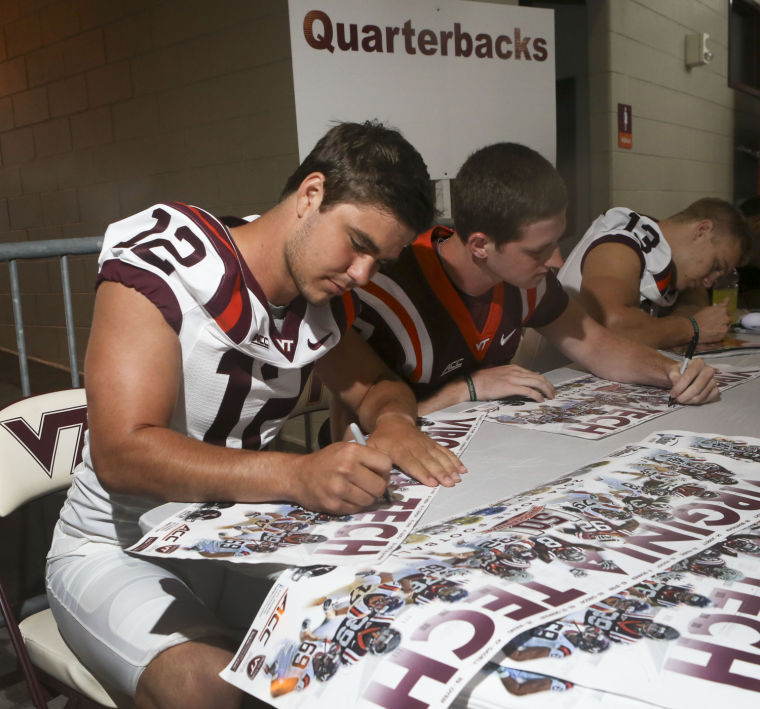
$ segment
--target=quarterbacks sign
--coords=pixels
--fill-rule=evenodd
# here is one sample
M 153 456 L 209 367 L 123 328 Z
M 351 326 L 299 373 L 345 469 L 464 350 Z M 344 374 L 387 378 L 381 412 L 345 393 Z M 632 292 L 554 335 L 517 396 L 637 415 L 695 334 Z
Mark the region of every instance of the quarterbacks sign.
M 451 178 L 471 151 L 497 141 L 516 141 L 529 145 L 554 162 L 555 156 L 555 69 L 553 11 L 549 10 L 458 0 L 408 2 L 404 0 L 289 0 L 291 43 L 300 159 L 304 158 L 318 140 L 335 121 L 377 119 L 398 128 L 423 155 L 433 179 Z

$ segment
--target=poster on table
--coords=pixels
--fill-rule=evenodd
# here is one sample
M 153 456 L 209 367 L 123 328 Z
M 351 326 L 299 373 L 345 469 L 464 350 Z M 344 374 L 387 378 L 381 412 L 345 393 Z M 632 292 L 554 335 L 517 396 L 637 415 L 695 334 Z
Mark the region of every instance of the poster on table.
M 299 153 L 302 160 L 320 138 L 336 121 L 363 121 L 374 118 L 395 127 L 417 148 L 425 161 L 432 179 L 451 179 L 470 153 L 490 143 L 510 140 L 530 145 L 553 163 L 556 155 L 554 18 L 551 10 L 490 3 L 453 0 L 409 2 L 405 0 L 289 0 L 290 35 Z
M 388 490 L 390 501 L 381 498 L 367 510 L 353 515 L 337 516 L 312 511 L 295 504 L 209 502 L 190 504 L 154 527 L 128 550 L 139 555 L 166 558 L 210 558 L 242 563 L 269 563 L 298 565 L 370 562 L 382 560 L 407 536 L 421 517 L 437 489 L 419 483 L 394 468 Z M 421 430 L 459 456 L 466 447 L 484 418 L 482 414 L 460 414 L 433 414 L 420 420 Z
M 632 427 L 673 410 L 670 404 L 668 391 L 657 387 L 608 381 L 589 374 L 572 379 L 557 386 L 555 398 L 539 402 L 520 397 L 484 402 L 468 410 L 485 412 L 489 421 L 588 439 L 600 439 Z M 760 368 L 735 368 L 723 365 L 715 367 L 715 380 L 721 392 L 760 375 Z
M 333 700 L 359 707 L 541 706 L 551 694 L 561 692 L 578 706 L 631 707 L 642 701 L 669 707 L 693 705 L 696 697 L 729 698 L 736 707 L 755 705 L 758 680 L 760 611 L 760 440 L 664 430 L 554 481 L 436 525 L 414 531 L 394 553 L 380 563 L 332 568 L 306 567 L 285 572 L 275 585 L 222 678 L 277 707 L 320 707 Z
M 750 338 L 742 337 L 742 333 L 757 335 L 760 331 L 752 332 L 747 330 L 735 329 L 729 333 L 724 339 L 718 342 L 698 344 L 695 350 L 695 356 L 702 356 L 706 355 L 717 356 L 726 356 L 742 354 L 760 349 L 760 339 L 756 337 Z M 683 355 L 688 345 L 685 345 L 669 349 L 668 351 L 677 355 Z

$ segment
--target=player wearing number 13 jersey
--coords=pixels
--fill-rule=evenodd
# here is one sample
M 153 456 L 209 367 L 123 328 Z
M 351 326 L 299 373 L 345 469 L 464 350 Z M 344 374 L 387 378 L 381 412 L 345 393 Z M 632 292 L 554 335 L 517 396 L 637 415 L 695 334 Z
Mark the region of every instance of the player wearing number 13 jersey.
M 576 295 L 580 293 L 584 261 L 589 252 L 602 243 L 623 243 L 635 252 L 641 264 L 639 292 L 642 306 L 656 315 L 656 308 L 673 305 L 678 295 L 675 287 L 674 266 L 669 245 L 655 220 L 628 209 L 619 207 L 608 210 L 594 221 L 567 258 L 558 275 L 561 282 L 567 291 Z
M 560 281 L 567 290 L 576 296 L 593 317 L 614 331 L 657 348 L 666 348 L 687 343 L 695 336 L 699 342 L 719 341 L 725 336 L 730 323 L 726 303 L 716 308 L 708 305 L 706 291 L 719 276 L 732 270 L 748 256 L 751 242 L 749 228 L 741 213 L 730 203 L 714 198 L 703 198 L 668 218 L 657 221 L 628 208 L 618 207 L 609 209 L 594 221 L 568 256 L 558 275 Z

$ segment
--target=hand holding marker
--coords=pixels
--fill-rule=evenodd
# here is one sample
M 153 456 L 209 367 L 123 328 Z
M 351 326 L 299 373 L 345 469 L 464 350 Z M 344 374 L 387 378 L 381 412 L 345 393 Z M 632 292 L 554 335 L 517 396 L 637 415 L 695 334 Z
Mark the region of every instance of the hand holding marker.
M 684 356 L 680 369 L 680 374 L 684 373 L 694 355 L 698 339 L 698 334 L 695 334 L 690 341 Z M 668 400 L 668 406 L 671 407 L 676 405 L 676 400 L 671 396 Z
M 359 427 L 356 423 L 351 423 L 349 427 L 356 443 L 366 446 L 367 445 L 365 436 L 362 433 Z M 388 487 L 386 487 L 383 497 L 389 504 L 393 504 L 393 499 L 391 495 L 390 491 Z

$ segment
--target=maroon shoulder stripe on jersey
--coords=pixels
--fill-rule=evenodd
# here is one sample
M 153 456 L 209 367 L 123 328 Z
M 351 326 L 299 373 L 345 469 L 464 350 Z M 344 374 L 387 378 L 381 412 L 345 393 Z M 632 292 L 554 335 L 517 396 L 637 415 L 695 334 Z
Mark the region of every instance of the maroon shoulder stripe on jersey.
M 360 303 L 358 296 L 354 291 L 350 291 L 337 298 L 330 299 L 330 305 L 333 316 L 339 328 L 341 335 L 345 334 L 348 329 L 354 322 Z
M 216 292 L 204 306 L 206 310 L 216 321 L 231 340 L 238 343 L 244 339 L 250 329 L 252 318 L 251 308 L 240 266 L 242 260 L 227 228 L 213 216 L 204 210 L 178 202 L 172 202 L 167 205 L 185 215 L 200 230 L 204 233 L 225 265 L 224 273 Z
M 125 263 L 117 259 L 111 259 L 104 262 L 96 279 L 96 288 L 104 281 L 111 281 L 120 283 L 138 291 L 151 301 L 159 310 L 167 322 L 178 335 L 182 325 L 182 314 L 177 298 L 166 282 L 159 276 L 151 272 Z
M 640 263 L 640 276 L 643 275 L 645 267 L 645 261 L 643 253 L 634 238 L 629 235 L 618 233 L 608 233 L 592 243 L 583 255 L 580 266 L 581 274 L 582 272 L 586 258 L 593 248 L 604 243 L 619 243 L 628 246 L 638 255 Z

